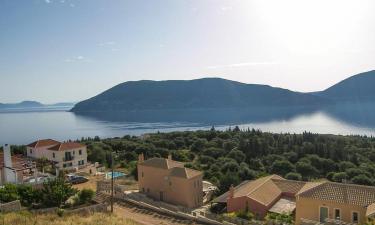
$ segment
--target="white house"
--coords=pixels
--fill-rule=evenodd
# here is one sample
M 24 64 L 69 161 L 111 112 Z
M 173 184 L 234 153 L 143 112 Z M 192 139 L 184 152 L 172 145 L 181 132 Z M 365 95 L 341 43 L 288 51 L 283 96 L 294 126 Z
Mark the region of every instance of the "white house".
M 27 156 L 32 158 L 39 159 L 44 157 L 50 161 L 55 163 L 56 168 L 60 170 L 66 170 L 75 169 L 81 168 L 87 165 L 87 149 L 85 145 L 75 142 L 61 142 L 50 139 L 45 139 L 43 140 L 39 140 L 27 145 Z

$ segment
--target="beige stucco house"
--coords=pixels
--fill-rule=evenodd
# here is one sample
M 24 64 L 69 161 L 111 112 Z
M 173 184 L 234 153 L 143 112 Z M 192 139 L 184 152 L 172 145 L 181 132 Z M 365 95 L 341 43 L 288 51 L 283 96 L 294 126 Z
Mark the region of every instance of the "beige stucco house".
M 277 175 L 272 175 L 250 181 L 246 181 L 235 187 L 231 187 L 229 191 L 220 196 L 213 201 L 219 204 L 226 204 L 227 212 L 244 211 L 249 210 L 260 219 L 267 215 L 268 212 L 277 213 L 285 213 L 295 215 L 295 225 L 308 224 L 330 223 L 339 224 L 364 224 L 367 220 L 375 217 L 375 187 L 349 184 L 337 183 L 325 181 L 319 182 L 307 182 L 287 180 Z
M 87 163 L 87 149 L 85 145 L 75 142 L 61 142 L 50 139 L 45 139 L 43 140 L 39 140 L 27 145 L 27 156 L 31 158 L 38 159 L 45 157 L 50 161 L 55 163 L 56 168 L 63 170 L 68 170 L 76 168 L 84 167 Z
M 171 157 L 165 158 L 152 158 L 145 161 L 142 153 L 139 157 L 138 166 L 138 177 L 139 191 L 154 199 L 190 208 L 195 208 L 201 206 L 203 203 L 203 189 L 202 180 L 203 176 L 202 172 L 184 167 L 183 163 L 172 160 Z
M 296 223 L 297 225 L 309 223 L 309 221 L 315 221 L 319 222 L 330 221 L 339 221 L 350 224 L 350 223 L 357 224 L 364 224 L 370 218 L 374 218 L 375 214 L 375 187 L 350 184 L 346 184 L 329 182 L 309 182 L 297 193 L 296 198 L 297 198 L 296 205 Z

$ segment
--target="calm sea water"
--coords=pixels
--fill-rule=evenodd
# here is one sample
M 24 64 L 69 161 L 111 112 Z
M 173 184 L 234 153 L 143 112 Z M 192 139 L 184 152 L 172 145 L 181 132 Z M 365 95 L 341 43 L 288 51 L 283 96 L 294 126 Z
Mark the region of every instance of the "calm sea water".
M 210 129 L 213 124 L 218 129 L 225 129 L 237 125 L 243 128 L 250 128 L 261 129 L 262 131 L 300 133 L 304 131 L 309 131 L 317 133 L 349 135 L 348 134 L 375 136 L 375 126 L 364 123 L 357 125 L 344 119 L 335 117 L 328 113 L 321 111 L 305 114 L 298 115 L 285 119 L 269 119 L 269 121 L 240 123 L 210 124 L 186 122 L 171 122 L 155 123 L 149 122 L 145 123 L 135 122 L 111 122 L 100 119 L 96 119 L 91 117 L 79 116 L 71 112 L 55 110 L 42 111 L 38 111 L 31 112 L 26 112 L 22 111 L 14 112 L 0 112 L 0 144 L 8 143 L 11 144 L 28 144 L 35 140 L 45 138 L 51 138 L 63 141 L 69 139 L 74 140 L 83 137 L 92 137 L 96 136 L 105 137 L 120 137 L 126 135 L 140 135 L 146 133 L 155 132 L 182 131 L 204 129 Z

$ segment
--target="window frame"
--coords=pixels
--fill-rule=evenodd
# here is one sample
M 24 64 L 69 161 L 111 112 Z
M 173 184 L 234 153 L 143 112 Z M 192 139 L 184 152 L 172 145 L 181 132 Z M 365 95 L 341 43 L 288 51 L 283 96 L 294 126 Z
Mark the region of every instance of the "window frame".
M 355 224 L 358 224 L 360 219 L 360 215 L 358 211 L 351 211 L 351 222 Z M 357 220 L 355 223 L 354 219 L 354 216 L 355 212 L 357 215 Z
M 337 220 L 341 220 L 341 216 L 342 218 L 341 213 L 341 209 L 339 208 L 334 208 L 334 219 Z M 336 213 L 337 209 L 339 212 L 339 217 L 336 217 Z

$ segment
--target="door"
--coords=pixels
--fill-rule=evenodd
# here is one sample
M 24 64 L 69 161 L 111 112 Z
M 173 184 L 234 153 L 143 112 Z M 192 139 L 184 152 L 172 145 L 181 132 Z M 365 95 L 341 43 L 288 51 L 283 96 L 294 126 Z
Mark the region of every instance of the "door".
M 164 193 L 162 192 L 160 192 L 160 201 L 164 201 Z
M 319 213 L 320 217 L 320 221 L 321 223 L 325 223 L 325 221 L 328 217 L 328 208 L 326 207 L 320 207 L 320 215 Z

